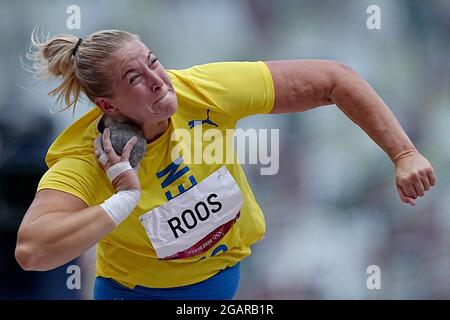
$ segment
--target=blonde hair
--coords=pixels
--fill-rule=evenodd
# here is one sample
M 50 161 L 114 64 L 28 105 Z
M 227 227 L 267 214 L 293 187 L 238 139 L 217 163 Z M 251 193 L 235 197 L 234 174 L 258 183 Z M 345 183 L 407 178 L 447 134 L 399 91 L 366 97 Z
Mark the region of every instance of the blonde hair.
M 39 79 L 61 78 L 63 82 L 48 94 L 56 97 L 59 104 L 64 99 L 66 107 L 58 111 L 65 110 L 73 106 L 75 108 L 82 92 L 93 102 L 95 97 L 107 97 L 112 95 L 113 87 L 111 68 L 111 57 L 127 42 L 136 39 L 140 39 L 138 35 L 126 31 L 116 30 L 104 30 L 93 33 L 87 39 L 83 39 L 74 53 L 74 50 L 79 40 L 75 35 L 62 34 L 50 39 L 47 35 L 44 40 L 39 40 L 37 36 L 37 28 L 31 35 L 31 45 L 25 57 L 32 62 L 32 70 Z

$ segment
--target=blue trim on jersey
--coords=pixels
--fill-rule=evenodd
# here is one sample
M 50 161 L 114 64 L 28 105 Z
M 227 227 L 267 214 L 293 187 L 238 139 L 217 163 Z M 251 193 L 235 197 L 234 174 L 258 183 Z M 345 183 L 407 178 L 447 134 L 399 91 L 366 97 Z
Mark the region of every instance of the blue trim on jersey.
M 215 275 L 208 279 L 198 283 L 190 285 L 172 288 L 152 288 L 140 286 L 131 289 L 109 278 L 97 277 L 95 281 L 94 290 L 94 299 L 97 300 L 229 300 L 233 298 L 237 291 L 240 277 L 240 264 L 238 263 L 234 266 L 222 270 Z

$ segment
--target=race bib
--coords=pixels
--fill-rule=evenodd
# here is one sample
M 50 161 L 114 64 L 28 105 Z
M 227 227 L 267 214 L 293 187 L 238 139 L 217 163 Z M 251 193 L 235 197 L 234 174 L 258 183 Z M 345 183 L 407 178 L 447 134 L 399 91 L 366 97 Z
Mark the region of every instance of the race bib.
M 208 250 L 222 239 L 239 217 L 243 201 L 240 189 L 226 167 L 222 167 L 193 187 L 171 200 L 139 217 L 154 248 L 158 257 L 162 259 L 180 259 L 200 254 Z

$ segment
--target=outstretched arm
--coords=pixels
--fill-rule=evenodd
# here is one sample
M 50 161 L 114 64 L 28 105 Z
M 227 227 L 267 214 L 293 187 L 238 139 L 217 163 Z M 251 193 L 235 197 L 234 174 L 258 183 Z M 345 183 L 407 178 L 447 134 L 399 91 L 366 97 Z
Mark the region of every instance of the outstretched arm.
M 419 153 L 402 128 L 392 112 L 368 83 L 349 67 L 339 62 L 319 60 L 295 60 L 291 61 L 272 61 L 266 62 L 271 72 L 275 90 L 275 102 L 272 113 L 284 113 L 305 111 L 320 106 L 334 104 L 368 134 L 370 138 L 382 148 L 394 163 L 396 170 L 396 183 L 400 197 L 403 202 L 415 205 L 415 199 L 422 196 L 435 182 L 434 170 L 428 160 Z

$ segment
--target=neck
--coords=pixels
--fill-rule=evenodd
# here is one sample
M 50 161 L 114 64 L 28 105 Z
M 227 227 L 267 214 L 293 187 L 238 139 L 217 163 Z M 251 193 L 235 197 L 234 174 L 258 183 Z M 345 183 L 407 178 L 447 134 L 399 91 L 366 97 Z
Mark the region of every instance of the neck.
M 162 135 L 168 128 L 170 119 L 167 119 L 156 123 L 146 124 L 142 126 L 145 138 L 146 138 L 148 144 L 154 141 Z

